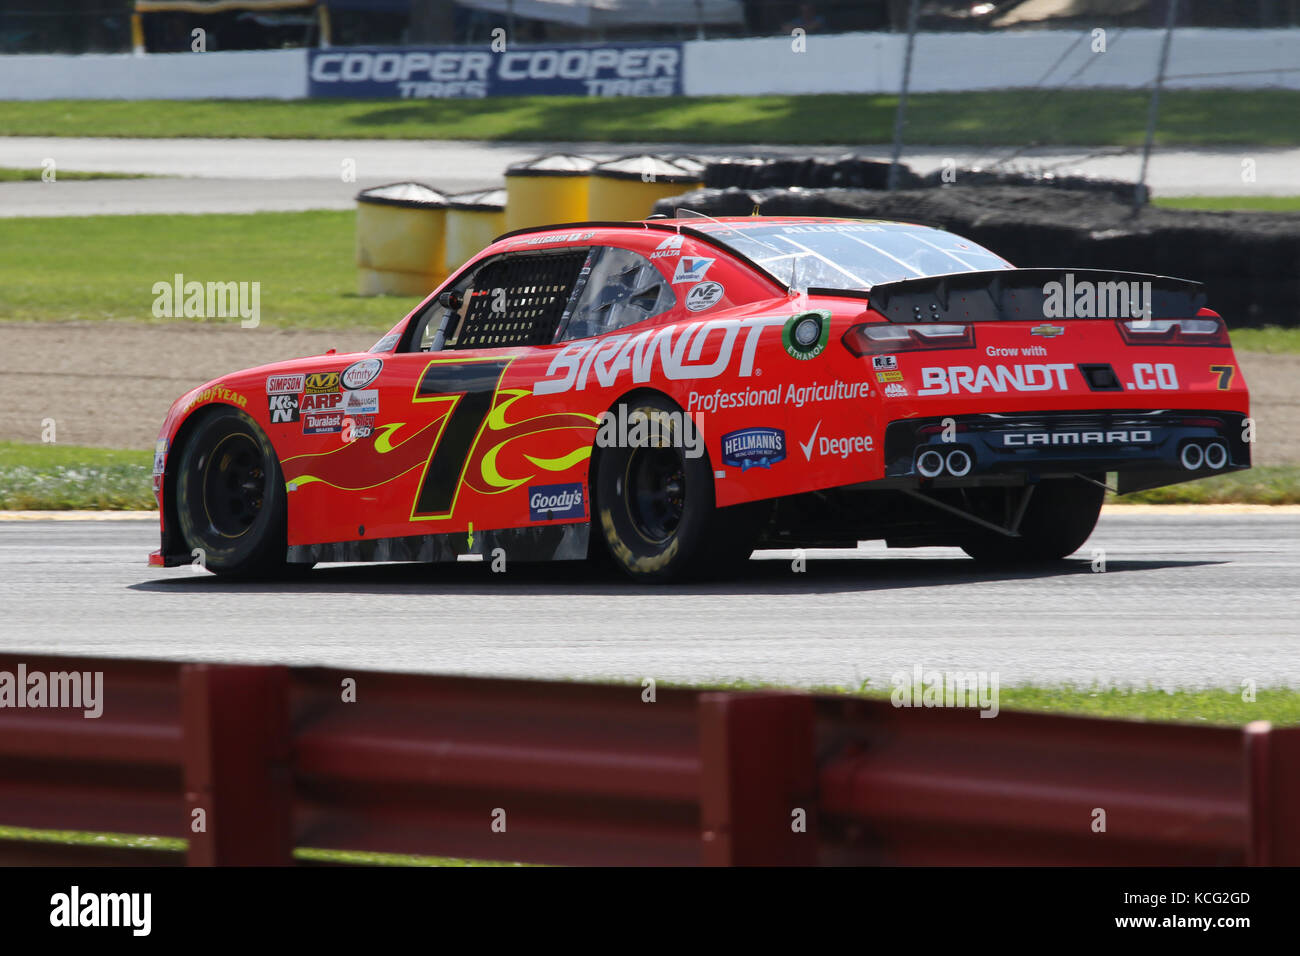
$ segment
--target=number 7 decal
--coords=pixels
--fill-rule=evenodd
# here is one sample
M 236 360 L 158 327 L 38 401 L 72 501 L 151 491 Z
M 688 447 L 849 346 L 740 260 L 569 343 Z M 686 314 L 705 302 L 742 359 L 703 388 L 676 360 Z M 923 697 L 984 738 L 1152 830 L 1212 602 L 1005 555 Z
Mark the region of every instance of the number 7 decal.
M 1216 390 L 1225 390 L 1229 389 L 1235 372 L 1235 366 L 1229 365 L 1212 365 L 1208 370 L 1218 375 L 1218 381 L 1216 385 Z
M 494 402 L 506 369 L 513 360 L 512 356 L 507 358 L 434 359 L 426 367 L 412 399 L 413 403 L 445 403 L 449 406 L 422 475 L 419 491 L 412 509 L 411 520 L 433 520 L 451 518 L 470 456 Z

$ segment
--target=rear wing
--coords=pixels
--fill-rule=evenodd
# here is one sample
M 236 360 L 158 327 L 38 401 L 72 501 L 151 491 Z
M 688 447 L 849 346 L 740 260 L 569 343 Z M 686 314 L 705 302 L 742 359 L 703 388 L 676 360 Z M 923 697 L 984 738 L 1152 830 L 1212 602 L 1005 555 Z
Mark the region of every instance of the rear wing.
M 1000 321 L 1191 318 L 1207 304 L 1202 284 L 1189 280 L 1141 273 L 1086 269 L 1028 268 L 958 273 L 881 283 L 866 291 L 808 288 L 809 294 L 866 298 L 874 310 L 895 323 L 966 323 Z

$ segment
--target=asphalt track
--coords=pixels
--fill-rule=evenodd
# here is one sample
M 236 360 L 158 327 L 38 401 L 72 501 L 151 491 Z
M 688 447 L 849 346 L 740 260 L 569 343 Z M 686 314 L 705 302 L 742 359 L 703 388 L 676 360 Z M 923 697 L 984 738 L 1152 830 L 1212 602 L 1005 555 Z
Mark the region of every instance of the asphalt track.
M 57 170 L 141 173 L 174 179 L 21 182 L 0 184 L 0 217 L 61 216 L 149 213 L 224 213 L 352 208 L 359 188 L 399 180 L 418 180 L 450 193 L 501 185 L 508 164 L 549 152 L 577 152 L 600 158 L 642 152 L 718 155 L 771 154 L 838 156 L 848 152 L 884 159 L 891 155 L 889 146 L 739 146 L 696 144 L 633 144 L 385 140 L 139 139 L 34 137 L 0 137 L 0 166 L 39 169 L 53 159 Z M 1147 180 L 1155 195 L 1292 195 L 1300 192 L 1300 148 L 1213 147 L 1156 149 Z M 1021 150 L 1009 167 L 1133 180 L 1138 176 L 1141 154 L 1132 148 L 1031 149 Z M 985 165 L 1012 152 L 1005 147 L 986 149 L 954 146 L 908 148 L 903 159 L 922 174 L 949 163 Z M 1255 162 L 1253 181 L 1242 181 L 1242 160 Z
M 1236 688 L 1247 678 L 1262 686 L 1300 686 L 1300 514 L 1130 514 L 1108 508 L 1093 538 L 1062 570 L 1014 573 L 981 570 L 954 549 L 889 551 L 874 543 L 853 552 L 811 552 L 804 573 L 792 572 L 789 552 L 762 552 L 736 582 L 644 589 L 616 580 L 590 580 L 579 565 L 512 566 L 496 575 L 483 563 L 430 566 L 327 566 L 297 584 L 234 585 L 188 569 L 149 569 L 143 558 L 158 542 L 154 521 L 0 521 L 0 648 L 9 651 L 316 664 L 373 669 L 563 678 L 652 678 L 669 681 L 752 679 L 801 685 L 859 683 L 887 686 L 897 670 L 997 671 L 1003 686 L 1027 682 Z M 1106 571 L 1092 571 L 1093 549 L 1105 549 Z

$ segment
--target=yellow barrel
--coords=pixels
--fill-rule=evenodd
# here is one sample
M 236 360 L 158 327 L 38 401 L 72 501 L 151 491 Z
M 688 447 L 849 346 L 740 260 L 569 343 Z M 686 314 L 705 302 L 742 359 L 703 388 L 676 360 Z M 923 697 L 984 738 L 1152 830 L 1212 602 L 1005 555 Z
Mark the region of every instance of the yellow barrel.
M 365 189 L 357 195 L 356 260 L 359 271 L 358 291 L 361 296 L 385 295 L 424 296 L 446 278 L 445 223 L 446 197 L 440 192 L 421 183 L 404 182 Z
M 588 213 L 593 221 L 644 219 L 651 214 L 656 201 L 677 196 L 702 186 L 702 173 L 694 172 L 660 157 L 647 154 L 623 157 L 598 164 L 592 169 L 589 188 Z
M 506 170 L 506 231 L 537 226 L 588 220 L 588 178 L 595 161 L 587 157 L 569 154 L 552 154 L 512 165 Z
M 446 210 L 446 239 L 445 266 L 448 274 L 452 273 L 506 230 L 506 189 L 489 189 L 448 196 Z

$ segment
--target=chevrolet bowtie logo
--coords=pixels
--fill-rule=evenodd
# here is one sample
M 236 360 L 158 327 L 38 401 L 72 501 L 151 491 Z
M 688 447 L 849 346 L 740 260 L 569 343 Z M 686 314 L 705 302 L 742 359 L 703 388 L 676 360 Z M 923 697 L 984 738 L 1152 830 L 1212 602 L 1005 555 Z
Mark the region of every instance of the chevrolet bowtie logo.
M 1043 324 L 1030 329 L 1031 334 L 1050 338 L 1062 334 L 1065 328 L 1049 324 Z

